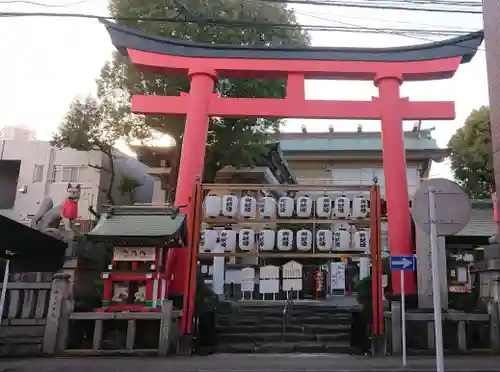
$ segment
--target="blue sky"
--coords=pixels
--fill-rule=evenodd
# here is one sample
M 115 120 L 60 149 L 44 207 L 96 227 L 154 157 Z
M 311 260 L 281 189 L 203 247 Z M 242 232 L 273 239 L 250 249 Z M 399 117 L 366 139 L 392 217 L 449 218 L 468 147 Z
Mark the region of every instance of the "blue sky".
M 37 130 L 39 139 L 49 139 L 59 123 L 73 98 L 82 97 L 93 91 L 94 81 L 106 59 L 110 57 L 113 49 L 105 30 L 96 20 L 51 18 L 0 18 L 0 51 L 0 81 L 3 87 L 0 91 L 0 126 L 15 124 L 25 124 Z M 299 22 L 306 24 L 367 26 L 385 28 L 428 28 L 461 30 L 465 32 L 483 28 L 481 15 L 414 12 L 300 5 L 295 7 Z M 401 94 L 415 100 L 452 100 L 456 102 L 457 120 L 449 122 L 424 122 L 422 127 L 437 127 L 433 134 L 440 146 L 445 146 L 452 134 L 460 127 L 471 110 L 488 103 L 488 98 L 484 49 L 484 44 L 472 62 L 461 66 L 453 79 L 434 82 L 404 83 Z M 313 46 L 363 46 L 378 47 L 418 44 L 441 39 L 437 37 L 418 36 L 419 39 L 391 35 L 323 32 L 312 32 Z M 357 100 L 369 99 L 377 94 L 376 88 L 369 82 L 308 81 L 306 88 L 307 98 Z M 358 123 L 362 123 L 365 130 L 380 130 L 380 123 L 375 121 L 307 120 L 290 120 L 284 129 L 297 132 L 302 124 L 306 124 L 309 131 L 324 131 L 332 121 L 337 130 L 356 130 Z M 0 11 L 53 11 L 83 13 L 100 15 L 107 14 L 107 0 L 90 0 L 82 4 L 62 9 L 51 9 L 22 4 L 4 4 L 0 1 Z M 446 163 L 433 165 L 432 174 L 441 177 L 451 177 Z M 47 4 L 61 4 L 63 0 L 38 0 Z M 410 129 L 413 123 L 404 123 L 406 129 Z

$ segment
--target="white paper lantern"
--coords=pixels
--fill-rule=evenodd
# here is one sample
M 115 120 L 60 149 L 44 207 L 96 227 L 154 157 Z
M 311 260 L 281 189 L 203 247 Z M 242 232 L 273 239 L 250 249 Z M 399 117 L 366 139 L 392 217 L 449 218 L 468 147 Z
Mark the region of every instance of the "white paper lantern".
M 232 230 L 222 230 L 220 233 L 219 240 L 221 247 L 223 247 L 226 252 L 230 252 L 235 250 L 237 237 L 236 231 Z
M 352 213 L 352 217 L 357 218 L 364 218 L 367 216 L 368 212 L 368 202 L 365 198 L 364 196 L 356 196 L 353 200 Z
M 295 204 L 293 198 L 286 196 L 282 197 L 280 197 L 278 203 L 278 213 L 279 217 L 293 217 L 294 205 Z
M 350 206 L 350 199 L 343 195 L 337 198 L 336 199 L 334 205 L 334 213 L 336 217 L 341 218 L 346 218 L 350 216 L 351 209 Z
M 223 216 L 228 217 L 234 217 L 237 215 L 238 211 L 238 197 L 234 195 L 230 194 L 231 195 L 224 195 L 222 198 L 222 212 Z
M 340 251 L 345 251 L 350 249 L 351 241 L 351 236 L 350 232 L 347 227 L 341 225 L 340 228 L 335 231 L 333 235 L 334 235 L 333 242 L 333 250 Z
M 293 234 L 292 230 L 284 229 L 279 231 L 277 235 L 277 246 L 278 250 L 283 251 L 288 251 L 292 250 L 293 246 Z
M 257 202 L 255 197 L 248 195 L 244 195 L 240 200 L 239 206 L 240 212 L 240 217 L 245 218 L 254 218 L 256 215 Z
M 238 234 L 238 237 L 239 249 L 243 251 L 248 251 L 252 250 L 255 246 L 255 232 L 253 229 L 249 229 L 245 228 L 246 229 L 241 229 Z
M 277 205 L 276 200 L 272 197 L 268 196 L 261 198 L 259 205 L 259 213 L 261 218 L 274 218 L 276 215 L 276 211 Z
M 316 213 L 319 218 L 328 218 L 331 216 L 332 208 L 332 201 L 330 197 L 325 195 L 326 196 L 319 197 L 316 201 Z
M 323 252 L 327 252 L 331 250 L 333 246 L 333 235 L 331 231 L 332 230 L 321 229 L 316 232 L 316 246 L 318 250 Z
M 362 251 L 366 253 L 370 253 L 370 236 L 368 231 L 364 230 L 359 230 L 354 233 L 354 240 L 353 244 L 356 251 Z
M 271 251 L 275 248 L 276 235 L 275 231 L 270 229 L 264 229 L 259 232 L 258 236 L 259 240 L 259 247 L 261 251 Z
M 204 207 L 205 216 L 214 218 L 219 216 L 221 212 L 221 208 L 222 204 L 221 197 L 216 195 L 209 195 L 205 198 Z
M 296 238 L 297 249 L 300 251 L 307 251 L 311 250 L 312 246 L 312 233 L 310 230 L 304 229 L 300 229 L 302 230 L 297 231 Z
M 212 229 L 206 229 L 201 232 L 200 239 L 200 250 L 205 252 L 206 251 L 211 251 L 215 246 L 217 242 L 217 231 Z
M 297 198 L 296 203 L 296 211 L 297 217 L 299 217 L 306 218 L 311 216 L 312 212 L 313 201 L 311 197 L 307 196 L 301 196 Z

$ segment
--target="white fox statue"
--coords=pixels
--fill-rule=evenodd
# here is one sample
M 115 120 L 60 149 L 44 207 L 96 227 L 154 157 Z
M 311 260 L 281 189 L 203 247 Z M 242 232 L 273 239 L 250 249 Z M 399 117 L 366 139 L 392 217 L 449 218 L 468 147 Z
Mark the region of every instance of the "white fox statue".
M 63 240 L 71 240 L 74 235 L 73 224 L 78 215 L 78 204 L 81 194 L 81 187 L 79 184 L 74 186 L 69 183 L 67 189 L 67 195 L 63 203 L 54 207 L 53 200 L 49 197 L 44 199 L 40 206 L 39 210 L 32 219 L 31 223 L 31 227 L 42 232 L 56 237 Z M 62 220 L 64 224 L 64 235 L 61 235 L 60 226 Z

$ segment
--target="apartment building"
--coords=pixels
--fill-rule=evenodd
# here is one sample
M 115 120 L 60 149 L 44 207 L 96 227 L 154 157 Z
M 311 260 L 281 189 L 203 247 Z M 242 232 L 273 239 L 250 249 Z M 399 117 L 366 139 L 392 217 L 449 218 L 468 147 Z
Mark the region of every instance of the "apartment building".
M 86 221 L 93 219 L 88 209 L 91 205 L 98 211 L 107 201 L 104 191 L 107 187 L 110 174 L 101 169 L 107 167 L 107 158 L 99 151 L 83 152 L 70 149 L 54 149 L 48 141 L 5 139 L 0 141 L 0 214 L 22 223 L 28 224 L 32 215 L 38 211 L 41 202 L 47 197 L 51 197 L 56 205 L 64 200 L 68 183 L 80 184 L 82 188 L 82 193 L 79 206 L 79 220 Z M 113 194 L 114 201 L 118 204 L 130 204 L 134 202 L 151 202 L 153 190 L 153 178 L 147 174 L 148 167 L 137 160 L 122 153 L 117 150 L 115 156 L 115 171 L 116 179 L 114 183 Z M 136 180 L 142 185 L 135 189 L 132 196 L 120 191 L 121 180 L 126 176 Z
M 36 131 L 32 129 L 25 125 L 11 125 L 5 126 L 0 130 L 0 140 L 36 140 Z

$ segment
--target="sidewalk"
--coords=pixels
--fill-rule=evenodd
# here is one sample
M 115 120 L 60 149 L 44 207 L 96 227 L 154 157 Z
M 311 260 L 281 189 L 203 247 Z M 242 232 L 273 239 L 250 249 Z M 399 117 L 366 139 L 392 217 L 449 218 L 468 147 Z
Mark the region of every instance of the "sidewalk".
M 320 354 L 316 355 L 306 354 L 263 354 L 259 355 L 237 354 L 217 355 L 202 357 L 175 357 L 162 359 L 158 358 L 56 358 L 14 360 L 6 359 L 0 360 L 0 372 L 101 372 L 217 372 L 241 372 L 248 371 L 252 372 L 263 371 L 269 372 L 302 371 L 312 372 L 319 371 L 367 372 L 372 371 L 403 371 L 400 359 L 394 357 L 378 358 Z M 445 360 L 445 370 L 461 372 L 500 372 L 500 357 L 477 356 L 475 357 L 450 357 Z M 436 371 L 434 359 L 426 357 L 412 357 L 409 361 L 406 371 Z

